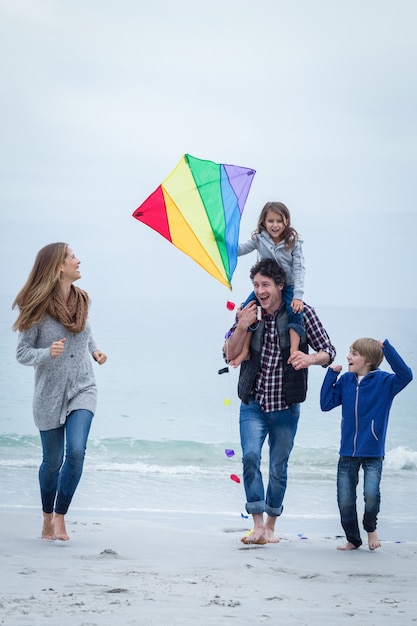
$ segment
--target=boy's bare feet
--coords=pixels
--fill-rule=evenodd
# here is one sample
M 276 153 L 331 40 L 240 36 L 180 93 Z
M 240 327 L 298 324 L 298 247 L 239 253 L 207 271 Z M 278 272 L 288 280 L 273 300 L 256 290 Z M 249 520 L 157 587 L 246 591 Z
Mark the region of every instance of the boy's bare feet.
M 354 550 L 358 548 L 353 544 L 351 542 L 347 542 L 347 543 L 341 546 L 338 546 L 337 549 L 343 551 Z
M 53 514 L 43 513 L 43 526 L 42 530 L 41 539 L 51 541 L 55 539 L 55 535 L 53 521 Z
M 54 538 L 60 540 L 64 541 L 68 541 L 70 538 L 66 531 L 64 515 L 55 513 L 53 519 L 54 534 Z
M 372 531 L 374 532 L 368 532 L 368 546 L 370 550 L 374 550 L 382 546 L 378 538 L 376 531 Z

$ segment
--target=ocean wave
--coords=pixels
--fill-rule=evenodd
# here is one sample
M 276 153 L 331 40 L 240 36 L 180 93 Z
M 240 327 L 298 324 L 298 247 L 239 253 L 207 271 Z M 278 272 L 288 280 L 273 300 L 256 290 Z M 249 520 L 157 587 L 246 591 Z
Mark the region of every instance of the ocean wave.
M 217 476 L 229 471 L 232 473 L 241 470 L 241 451 L 239 442 L 211 443 L 187 440 L 148 440 L 125 437 L 89 439 L 86 456 L 85 467 L 93 471 L 154 475 L 176 475 L 189 476 L 208 475 Z M 332 479 L 335 473 L 339 456 L 337 447 L 304 447 L 295 445 L 290 460 L 289 471 L 299 479 Z M 38 468 L 42 456 L 41 445 L 38 436 L 9 434 L 0 436 L 0 467 L 9 468 Z M 400 446 L 386 452 L 384 469 L 392 472 L 417 471 L 417 451 Z M 267 465 L 268 451 L 266 443 L 263 453 L 263 466 Z
M 417 470 L 417 451 L 415 451 L 405 447 L 400 446 L 396 448 L 388 451 L 386 454 L 384 462 L 384 468 L 397 471 L 402 470 Z

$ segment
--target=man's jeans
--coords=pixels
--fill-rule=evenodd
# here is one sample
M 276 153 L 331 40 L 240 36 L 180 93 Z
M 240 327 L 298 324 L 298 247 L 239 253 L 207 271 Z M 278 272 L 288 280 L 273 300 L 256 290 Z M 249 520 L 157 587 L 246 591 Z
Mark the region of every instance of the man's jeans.
M 266 513 L 272 516 L 280 516 L 283 509 L 283 503 L 287 482 L 287 468 L 289 456 L 292 450 L 300 413 L 300 404 L 294 404 L 286 410 L 270 412 L 263 412 L 255 398 L 249 398 L 248 404 L 241 403 L 240 412 L 240 434 L 243 458 L 243 476 L 246 495 L 246 509 L 249 514 Z M 265 499 L 264 487 L 260 468 L 262 447 L 267 436 L 269 445 L 269 480 Z
M 359 479 L 359 470 L 363 466 L 364 474 L 364 498 L 365 504 L 363 520 L 363 526 L 366 532 L 372 532 L 376 530 L 377 524 L 377 517 L 380 507 L 380 484 L 383 462 L 383 458 L 345 457 L 341 456 L 339 459 L 337 477 L 337 497 L 340 514 L 341 523 L 346 535 L 347 541 L 358 547 L 362 544 L 358 522 L 356 500 L 356 490 Z
M 58 428 L 40 432 L 41 441 L 43 450 L 43 459 L 39 471 L 39 479 L 43 512 L 66 514 L 82 474 L 86 446 L 90 428 L 94 413 L 84 409 L 79 409 L 71 412 L 68 416 L 65 424 Z M 64 445 L 65 447 L 65 463 L 64 460 Z

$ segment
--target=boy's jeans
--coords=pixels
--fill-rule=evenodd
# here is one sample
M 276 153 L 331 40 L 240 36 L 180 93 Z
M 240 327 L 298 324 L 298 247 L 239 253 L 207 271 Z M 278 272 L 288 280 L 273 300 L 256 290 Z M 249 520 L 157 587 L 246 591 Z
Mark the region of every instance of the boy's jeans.
M 55 512 L 61 514 L 66 514 L 82 473 L 87 440 L 93 416 L 93 412 L 83 409 L 72 411 L 68 416 L 65 424 L 58 428 L 40 432 L 41 441 L 43 450 L 43 459 L 39 471 L 39 479 L 43 512 L 50 513 Z M 65 463 L 64 460 L 64 445 L 65 447 Z
M 380 483 L 382 471 L 383 457 L 376 458 L 354 457 L 341 457 L 339 459 L 337 477 L 337 499 L 340 513 L 341 523 L 346 535 L 347 541 L 358 547 L 362 544 L 358 522 L 356 500 L 356 490 L 359 479 L 359 471 L 362 466 L 364 472 L 364 496 L 365 506 L 363 518 L 363 526 L 366 532 L 372 532 L 376 530 L 377 524 L 377 517 L 380 507 Z

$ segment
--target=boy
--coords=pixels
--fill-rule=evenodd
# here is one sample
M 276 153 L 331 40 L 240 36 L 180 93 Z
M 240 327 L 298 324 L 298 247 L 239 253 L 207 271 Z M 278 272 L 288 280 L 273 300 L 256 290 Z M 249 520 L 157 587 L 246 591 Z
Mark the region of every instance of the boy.
M 371 551 L 378 548 L 380 544 L 376 530 L 380 501 L 380 484 L 389 414 L 393 399 L 412 379 L 412 371 L 388 341 L 379 341 L 369 338 L 360 338 L 351 345 L 347 358 L 349 371 L 338 378 L 343 366 L 337 365 L 329 366 L 322 385 L 320 397 L 320 403 L 322 411 L 328 411 L 340 405 L 342 409 L 341 438 L 337 477 L 337 497 L 342 526 L 346 534 L 347 544 L 338 547 L 339 550 L 351 550 L 359 548 L 362 543 L 358 522 L 356 504 L 356 488 L 361 465 L 364 472 L 364 496 L 365 506 L 363 520 L 363 526 L 368 535 L 368 546 Z M 378 369 L 384 356 L 393 370 L 393 374 Z

